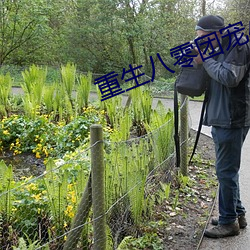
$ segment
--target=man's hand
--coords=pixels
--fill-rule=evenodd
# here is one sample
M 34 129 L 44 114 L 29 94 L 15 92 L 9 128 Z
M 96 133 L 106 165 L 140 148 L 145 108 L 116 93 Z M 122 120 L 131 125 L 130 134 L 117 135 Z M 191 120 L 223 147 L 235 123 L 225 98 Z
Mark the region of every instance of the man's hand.
M 203 64 L 203 60 L 197 48 L 195 48 L 195 50 L 197 53 L 197 57 L 194 58 L 195 63 L 198 64 Z M 207 57 L 205 56 L 207 55 L 203 54 L 203 58 Z

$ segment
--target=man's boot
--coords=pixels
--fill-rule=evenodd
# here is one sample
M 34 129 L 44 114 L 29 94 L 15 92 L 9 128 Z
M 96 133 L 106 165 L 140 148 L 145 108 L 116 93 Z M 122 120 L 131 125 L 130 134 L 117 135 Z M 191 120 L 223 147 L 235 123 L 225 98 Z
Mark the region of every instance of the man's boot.
M 217 224 L 219 225 L 213 227 L 209 229 L 206 229 L 204 235 L 211 238 L 221 238 L 231 236 L 239 235 L 240 230 L 238 222 L 235 222 L 231 224 L 224 224 L 226 225 L 221 224 Z
M 246 220 L 245 214 L 240 215 L 238 217 L 238 221 L 240 229 L 244 229 L 247 225 L 247 221 Z M 218 219 L 216 218 L 212 218 L 211 220 L 211 224 L 216 226 L 217 224 L 218 226 Z

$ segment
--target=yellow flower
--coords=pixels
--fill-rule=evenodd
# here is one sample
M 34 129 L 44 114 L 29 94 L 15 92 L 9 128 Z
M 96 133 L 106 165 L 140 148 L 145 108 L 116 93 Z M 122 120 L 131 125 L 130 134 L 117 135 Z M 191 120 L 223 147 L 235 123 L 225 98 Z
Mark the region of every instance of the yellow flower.
M 74 194 L 71 198 L 72 203 L 76 203 L 76 196 Z
M 46 147 L 43 147 L 43 150 L 42 150 L 46 157 L 48 157 L 48 155 L 49 155 Z
M 33 199 L 34 197 L 36 201 L 40 201 L 41 199 L 41 193 L 38 194 L 34 195 L 36 194 L 32 195 Z
M 16 149 L 16 151 L 15 149 L 13 154 L 16 155 L 21 154 L 23 152 L 21 151 L 20 151 Z
M 73 206 L 72 205 L 68 205 L 66 209 L 66 211 L 64 211 L 65 215 L 70 216 L 68 217 L 72 218 L 74 217 Z
M 36 158 L 41 158 L 41 156 L 39 152 L 36 152 Z
M 10 134 L 8 130 L 4 130 L 3 133 L 5 135 L 9 135 Z
M 33 183 L 30 183 L 30 184 L 26 186 L 26 189 L 29 191 L 33 191 L 37 190 L 37 185 Z
M 17 208 L 13 207 L 12 209 L 12 213 L 13 212 L 17 211 Z

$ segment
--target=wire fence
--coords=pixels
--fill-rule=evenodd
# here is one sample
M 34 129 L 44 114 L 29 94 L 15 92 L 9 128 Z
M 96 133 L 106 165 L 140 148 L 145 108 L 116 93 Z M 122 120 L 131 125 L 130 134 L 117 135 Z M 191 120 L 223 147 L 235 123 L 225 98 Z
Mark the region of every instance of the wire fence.
M 119 245 L 123 244 L 124 240 L 131 236 L 135 237 L 142 232 L 138 232 L 138 226 L 143 220 L 148 220 L 153 216 L 155 203 L 161 195 L 161 183 L 170 183 L 175 169 L 175 160 L 173 134 L 173 116 L 166 123 L 144 136 L 124 141 L 112 142 L 105 139 L 96 142 L 88 148 L 75 153 L 80 155 L 80 160 L 66 160 L 58 161 L 48 160 L 44 173 L 36 177 L 26 177 L 21 180 L 18 187 L 12 188 L 15 181 L 13 170 L 2 161 L 0 168 L 1 187 L 0 202 L 1 213 L 0 218 L 0 249 L 119 249 Z M 97 144 L 102 144 L 104 156 L 104 188 L 99 189 L 105 191 L 105 213 L 94 218 L 93 200 L 97 209 L 102 200 L 100 191 L 95 192 L 96 197 L 93 197 L 93 189 L 102 187 L 102 183 L 93 183 L 93 167 L 91 161 L 100 162 L 102 158 L 99 151 L 91 159 L 91 151 Z M 100 235 L 96 235 L 95 231 L 99 224 L 105 217 L 105 232 L 99 230 Z M 185 107 L 185 102 L 183 102 L 181 108 Z M 97 243 L 101 241 L 101 248 Z
M 102 137 L 102 132 L 96 132 L 91 134 L 91 144 L 88 148 L 80 147 L 73 153 L 73 157 L 67 156 L 59 160 L 48 159 L 43 168 L 42 175 L 17 178 L 14 170 L 3 161 L 0 162 L 0 249 L 92 249 L 96 250 L 109 249 L 121 249 L 128 239 L 144 233 L 139 226 L 144 221 L 148 221 L 154 217 L 155 205 L 163 199 L 166 191 L 163 187 L 167 188 L 177 173 L 175 166 L 174 137 L 174 124 L 173 113 L 169 113 L 164 124 L 147 129 L 146 135 L 122 141 L 117 141 Z M 186 167 L 188 131 L 188 98 L 181 97 L 180 114 L 181 160 L 183 164 L 182 169 Z M 141 80 L 149 78 L 144 75 Z

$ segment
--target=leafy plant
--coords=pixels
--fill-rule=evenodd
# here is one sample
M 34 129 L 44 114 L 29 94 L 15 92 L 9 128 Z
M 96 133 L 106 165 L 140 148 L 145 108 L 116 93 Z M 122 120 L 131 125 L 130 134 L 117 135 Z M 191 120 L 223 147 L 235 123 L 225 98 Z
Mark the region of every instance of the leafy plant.
M 171 183 L 164 183 L 160 182 L 160 187 L 161 187 L 159 191 L 158 192 L 160 198 L 160 202 L 161 204 L 164 200 L 168 200 L 170 195 L 171 189 Z
M 76 79 L 76 66 L 74 64 L 68 63 L 67 62 L 66 66 L 61 66 L 61 73 L 62 81 L 62 85 L 65 90 L 68 97 L 72 104 L 72 92 L 74 88 Z
M 45 240 L 45 238 L 48 233 L 48 228 L 44 228 L 44 224 L 43 221 L 47 221 L 47 226 L 49 219 L 49 213 L 48 200 L 47 193 L 41 179 L 34 180 L 32 176 L 26 178 L 22 177 L 18 184 L 18 188 L 12 191 L 15 197 L 13 204 L 13 214 L 12 216 L 14 221 L 13 226 L 18 232 L 22 227 L 22 232 L 19 232 L 19 236 L 26 238 L 30 241 L 36 240 L 39 234 L 39 240 Z M 38 228 L 43 228 L 43 229 Z
M 22 74 L 24 81 L 21 85 L 21 86 L 24 91 L 24 99 L 23 97 L 24 107 L 25 113 L 30 117 L 34 118 L 37 114 L 37 112 L 39 112 L 42 100 L 43 95 L 43 91 L 46 80 L 47 70 L 47 68 L 43 69 L 37 66 L 33 65 L 29 68 L 29 70 L 22 71 Z
M 107 115 L 107 122 L 110 126 L 112 128 L 117 128 L 120 124 L 120 119 L 123 115 L 123 108 L 121 104 L 122 100 L 122 97 L 120 96 L 116 96 L 112 98 L 104 101 L 105 111 L 106 109 Z
M 0 116 L 7 116 L 8 110 L 9 112 L 9 107 L 8 103 L 9 101 L 8 99 L 10 95 L 11 91 L 12 84 L 12 80 L 9 73 L 5 74 L 7 75 L 0 75 Z
M 14 180 L 12 166 L 10 165 L 9 164 L 8 168 L 2 159 L 0 162 L 0 213 L 5 216 L 5 220 L 8 222 L 10 221 L 11 213 L 12 213 L 13 199 L 13 195 L 11 191 L 14 185 Z
M 53 85 L 47 86 L 46 87 L 44 90 L 44 92 L 43 101 L 46 108 L 46 111 L 44 111 L 48 114 L 50 114 L 53 110 L 54 97 L 56 85 L 54 83 Z
M 178 189 L 176 190 L 175 191 L 175 195 L 173 200 L 172 207 L 174 209 L 176 209 L 179 203 L 179 197 L 180 193 Z
M 39 241 L 37 240 L 33 242 L 28 235 L 25 235 L 25 237 L 27 240 L 27 241 L 22 237 L 21 236 L 18 240 L 18 246 L 13 246 L 13 250 L 33 250 L 38 249 L 41 245 Z M 47 244 L 45 247 L 44 245 L 42 249 L 47 250 L 49 250 L 49 246 Z
M 79 111 L 83 109 L 84 107 L 87 108 L 88 106 L 90 91 L 91 89 L 92 75 L 89 71 L 87 75 L 85 75 L 81 74 L 78 81 L 79 81 L 79 84 L 77 88 L 77 95 L 76 100 Z
M 67 203 L 67 187 L 68 179 L 66 174 L 56 171 L 56 165 L 55 165 L 53 160 L 51 159 L 50 158 L 46 165 L 46 172 L 47 170 L 46 178 L 44 178 L 44 185 L 45 185 L 48 196 L 50 209 L 54 219 L 57 223 L 57 228 L 62 227 L 63 222 L 64 212 L 66 209 Z
M 178 175 L 178 179 L 180 186 L 180 188 L 184 189 L 188 186 L 186 185 L 190 186 L 191 185 L 191 181 L 189 177 L 190 176 L 185 176 L 180 173 Z
M 161 102 L 159 101 L 155 110 L 152 111 L 151 116 L 151 120 L 150 124 L 146 123 L 145 122 L 145 127 L 147 131 L 148 132 L 152 132 L 152 134 L 150 134 L 150 138 L 152 139 L 152 143 L 155 156 L 155 159 L 160 163 L 167 159 L 170 154 L 173 150 L 173 148 L 174 144 L 172 135 L 173 135 L 174 124 L 173 123 L 173 112 L 170 111 L 166 112 L 165 108 Z
M 156 233 L 145 233 L 142 237 L 136 238 L 135 238 L 131 236 L 125 237 L 118 247 L 117 250 L 123 250 L 132 249 L 130 250 L 144 249 L 163 250 L 163 243 L 162 241 Z

